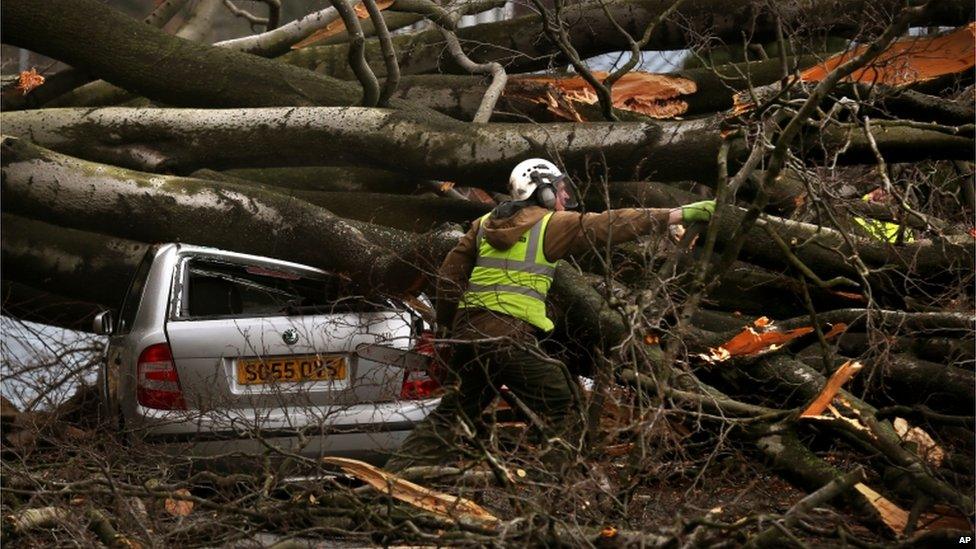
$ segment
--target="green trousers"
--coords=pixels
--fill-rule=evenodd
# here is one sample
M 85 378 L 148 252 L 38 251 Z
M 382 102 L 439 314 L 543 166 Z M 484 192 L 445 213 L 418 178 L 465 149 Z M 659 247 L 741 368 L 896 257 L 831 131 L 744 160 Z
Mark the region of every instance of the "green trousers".
M 562 363 L 544 355 L 537 345 L 516 342 L 460 344 L 454 347 L 447 390 L 438 406 L 423 422 L 419 423 L 387 463 L 386 470 L 397 471 L 413 466 L 441 464 L 456 455 L 459 435 L 464 432 L 474 432 L 480 421 L 482 411 L 492 402 L 503 385 L 543 421 L 548 431 L 546 436 L 569 438 L 579 429 L 578 392 L 576 383 Z M 564 461 L 567 457 L 564 450 L 552 453 Z

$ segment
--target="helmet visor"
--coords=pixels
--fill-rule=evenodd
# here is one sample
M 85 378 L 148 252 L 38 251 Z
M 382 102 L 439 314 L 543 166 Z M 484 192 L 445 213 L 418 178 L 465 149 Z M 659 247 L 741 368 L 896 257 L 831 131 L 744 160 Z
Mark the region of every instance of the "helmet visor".
M 575 209 L 579 206 L 577 190 L 570 180 L 561 174 L 553 183 L 556 199 L 556 205 L 555 209 L 558 211 Z

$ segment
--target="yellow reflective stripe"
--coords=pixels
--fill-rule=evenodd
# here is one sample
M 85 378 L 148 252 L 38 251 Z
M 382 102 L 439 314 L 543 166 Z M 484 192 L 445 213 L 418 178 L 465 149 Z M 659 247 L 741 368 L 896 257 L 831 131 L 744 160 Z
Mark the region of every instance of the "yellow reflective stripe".
M 555 270 L 556 262 L 551 262 L 545 257 L 544 248 L 544 240 L 539 240 L 535 249 L 535 255 L 534 259 L 536 264 L 547 265 L 551 267 L 554 274 Z M 539 226 L 539 234 L 544 235 L 550 220 L 553 215 L 553 211 L 544 216 Z
M 473 284 L 469 284 L 468 291 L 474 293 L 507 293 L 518 294 L 532 297 L 541 301 L 546 298 L 543 294 L 531 288 L 518 285 L 508 285 L 496 284 L 484 286 Z
M 515 261 L 507 259 L 488 257 L 479 257 L 476 262 L 476 266 L 480 267 L 501 269 L 526 273 L 545 275 L 552 277 L 555 272 L 555 268 L 551 266 L 538 264 L 530 262 Z

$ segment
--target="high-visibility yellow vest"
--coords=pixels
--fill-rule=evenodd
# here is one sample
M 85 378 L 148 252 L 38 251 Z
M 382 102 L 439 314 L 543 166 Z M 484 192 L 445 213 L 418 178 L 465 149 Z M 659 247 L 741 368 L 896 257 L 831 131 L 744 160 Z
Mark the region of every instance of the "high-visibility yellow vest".
M 551 211 L 523 234 L 513 246 L 506 250 L 500 250 L 491 246 L 485 237 L 484 225 L 491 214 L 487 214 L 480 219 L 476 242 L 478 256 L 470 277 L 467 289 L 459 303 L 459 308 L 473 307 L 491 310 L 523 320 L 545 331 L 551 331 L 555 324 L 546 316 L 545 300 L 554 276 L 556 263 L 547 260 L 544 253 L 544 238 L 547 225 L 552 215 Z

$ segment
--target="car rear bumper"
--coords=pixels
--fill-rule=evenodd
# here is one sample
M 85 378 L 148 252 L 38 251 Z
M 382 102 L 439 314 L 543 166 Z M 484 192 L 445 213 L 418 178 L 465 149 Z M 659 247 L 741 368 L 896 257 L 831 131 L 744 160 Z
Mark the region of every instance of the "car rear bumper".
M 406 401 L 348 406 L 337 409 L 291 408 L 260 411 L 255 410 L 197 414 L 143 410 L 132 430 L 137 439 L 167 454 L 199 459 L 269 455 L 282 458 L 294 454 L 313 459 L 324 456 L 340 456 L 379 462 L 399 446 L 417 423 L 425 418 L 438 403 L 439 398 L 421 401 Z

